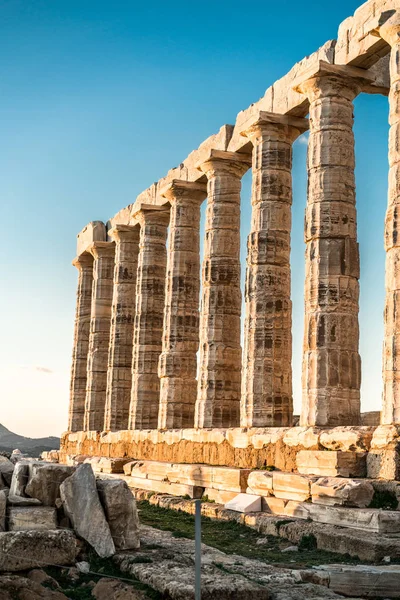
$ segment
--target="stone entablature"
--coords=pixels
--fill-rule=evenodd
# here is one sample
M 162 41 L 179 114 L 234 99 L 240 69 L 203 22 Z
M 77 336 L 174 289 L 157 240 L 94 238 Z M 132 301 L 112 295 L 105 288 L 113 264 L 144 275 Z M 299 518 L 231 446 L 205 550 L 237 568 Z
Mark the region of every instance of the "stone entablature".
M 94 220 L 78 236 L 76 265 L 79 275 L 72 372 L 69 431 L 81 431 L 83 446 L 94 444 L 92 454 L 104 446 L 108 452 L 146 452 L 137 441 L 141 429 L 149 445 L 153 436 L 175 435 L 175 431 L 234 432 L 239 425 L 250 429 L 271 427 L 282 448 L 282 432 L 293 423 L 291 348 L 290 245 L 292 192 L 291 185 L 292 143 L 309 128 L 307 207 L 305 225 L 306 261 L 302 427 L 358 426 L 361 422 L 358 306 L 360 257 L 358 248 L 354 169 L 353 101 L 359 93 L 389 94 L 390 114 L 389 162 L 389 199 L 385 235 L 387 255 L 385 328 L 383 424 L 400 423 L 400 372 L 397 368 L 399 317 L 396 309 L 399 290 L 397 216 L 399 181 L 398 132 L 400 120 L 398 97 L 399 63 L 400 1 L 369 1 L 339 27 L 338 41 L 331 41 L 293 67 L 290 72 L 269 88 L 260 100 L 238 114 L 235 125 L 226 125 L 200 145 L 176 168 L 139 195 L 134 203 L 118 212 L 106 225 Z M 245 301 L 245 315 L 241 315 L 240 262 L 240 182 L 248 168 L 252 168 L 252 220 L 248 240 Z M 207 201 L 203 264 L 200 283 L 200 204 Z M 246 449 L 240 460 L 260 461 L 248 435 Z M 241 316 L 245 324 L 243 350 L 240 338 Z M 79 443 L 67 435 L 63 442 L 68 446 Z M 155 447 L 168 447 L 168 442 L 156 442 Z M 170 460 L 167 450 L 162 460 Z

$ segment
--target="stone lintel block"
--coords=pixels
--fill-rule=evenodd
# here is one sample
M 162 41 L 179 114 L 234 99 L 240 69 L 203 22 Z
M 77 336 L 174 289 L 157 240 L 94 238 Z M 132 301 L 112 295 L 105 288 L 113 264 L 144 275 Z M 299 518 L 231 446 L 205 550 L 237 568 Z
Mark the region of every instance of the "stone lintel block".
M 237 496 L 225 504 L 225 509 L 245 513 L 257 512 L 261 512 L 261 497 L 256 495 L 244 494 L 238 494 Z
M 318 62 L 302 72 L 299 76 L 293 83 L 293 90 L 301 92 L 301 85 L 312 78 L 327 76 L 338 76 L 342 78 L 357 80 L 360 84 L 371 85 L 374 81 L 374 75 L 363 69 L 347 65 L 332 64 L 322 60 L 316 61 Z
M 218 150 L 211 148 L 200 161 L 196 164 L 196 168 L 200 170 L 202 165 L 207 162 L 211 160 L 225 161 L 234 162 L 240 163 L 250 168 L 252 163 L 252 158 L 251 154 L 234 152 Z
M 9 509 L 9 531 L 16 531 L 41 530 L 53 530 L 57 528 L 56 509 L 52 507 L 35 506 L 25 507 L 17 507 L 11 506 Z
M 307 450 L 302 450 L 297 453 L 296 460 L 297 466 L 299 473 L 309 475 L 315 475 L 331 477 L 341 476 L 344 477 L 364 477 L 366 469 L 366 453 L 362 452 L 325 451 Z
M 83 229 L 77 236 L 77 256 L 78 256 L 87 251 L 88 247 L 94 242 L 105 242 L 107 238 L 106 233 L 106 228 L 105 224 L 101 221 L 93 221 L 87 224 Z
M 335 477 L 329 477 L 325 478 L 321 478 L 310 484 L 311 488 L 312 502 L 316 504 L 335 506 L 345 506 L 361 508 L 367 508 L 370 504 L 374 495 L 374 487 L 367 480 L 359 480 Z

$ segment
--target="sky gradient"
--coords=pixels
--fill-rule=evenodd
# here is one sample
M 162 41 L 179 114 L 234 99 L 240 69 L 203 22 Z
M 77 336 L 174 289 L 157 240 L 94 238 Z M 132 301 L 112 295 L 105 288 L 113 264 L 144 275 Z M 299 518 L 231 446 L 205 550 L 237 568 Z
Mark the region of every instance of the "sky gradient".
M 77 274 L 70 261 L 75 257 L 75 236 L 90 220 L 107 220 L 180 161 L 225 123 L 234 123 L 237 113 L 261 97 L 268 86 L 288 71 L 292 65 L 336 35 L 339 23 L 354 12 L 360 2 L 349 0 L 325 4 L 311 0 L 306 5 L 290 0 L 272 3 L 256 0 L 247 6 L 235 1 L 188 3 L 85 0 L 0 0 L 0 131 L 0 203 L 2 215 L 0 387 L 0 423 L 21 434 L 32 436 L 58 435 L 66 428 L 70 363 Z M 362 372 L 362 410 L 379 410 L 381 401 L 381 355 L 383 328 L 384 272 L 383 228 L 387 193 L 387 98 L 362 95 L 355 100 L 356 171 L 361 273 L 360 313 Z M 303 223 L 306 198 L 306 138 L 299 139 L 294 145 L 293 194 L 292 280 L 294 352 L 293 356 L 295 409 L 299 411 L 303 312 L 304 258 Z M 244 261 L 250 221 L 250 172 L 243 179 L 241 248 Z

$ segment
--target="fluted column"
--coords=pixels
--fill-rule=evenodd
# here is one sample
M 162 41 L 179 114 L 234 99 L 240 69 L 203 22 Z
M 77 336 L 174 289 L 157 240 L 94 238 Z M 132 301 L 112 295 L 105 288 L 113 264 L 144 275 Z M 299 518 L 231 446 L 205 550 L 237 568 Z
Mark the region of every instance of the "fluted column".
M 117 225 L 109 231 L 109 236 L 114 239 L 116 245 L 115 254 L 114 280 L 111 319 L 110 341 L 108 358 L 107 393 L 104 429 L 114 431 L 128 429 L 132 379 L 132 365 L 133 337 L 136 297 L 136 282 L 139 246 L 140 229 L 138 225 Z
M 208 194 L 205 231 L 204 258 L 202 270 L 203 287 L 200 320 L 200 341 L 198 393 L 195 415 L 195 426 L 200 428 L 215 427 L 233 427 L 239 425 L 241 378 L 241 356 L 240 333 L 241 301 L 240 276 L 240 202 L 241 178 L 251 165 L 251 158 L 247 155 L 230 152 L 212 150 L 208 159 L 198 167 L 206 174 L 208 181 Z
M 241 427 L 291 426 L 293 414 L 292 387 L 292 314 L 290 270 L 291 207 L 292 201 L 292 145 L 295 139 L 308 128 L 308 120 L 262 112 L 258 121 L 243 133 L 253 142 L 252 176 L 252 210 L 251 231 L 248 238 L 247 268 L 246 272 L 244 346 L 241 407 Z
M 380 28 L 380 35 L 391 45 L 390 70 L 389 117 L 390 128 L 389 135 L 389 171 L 388 204 L 385 223 L 385 238 L 386 260 L 385 283 L 386 291 L 384 317 L 383 377 L 383 402 L 381 418 L 383 424 L 400 424 L 400 244 L 399 227 L 400 205 L 400 14 L 396 13 Z
M 164 308 L 166 264 L 167 260 L 166 249 L 167 230 L 169 222 L 169 208 L 146 205 L 134 216 L 141 225 L 138 265 L 136 295 L 136 309 L 134 335 L 132 370 L 132 388 L 129 421 L 129 429 L 156 429 L 158 424 L 160 385 L 158 373 L 158 363 L 162 348 L 163 316 Z
M 160 391 L 160 407 L 158 429 L 188 428 L 193 427 L 197 388 L 197 353 L 199 345 L 200 242 L 200 206 L 207 194 L 206 184 L 196 183 L 174 180 L 162 194 L 170 201 L 171 209 L 169 235 L 162 351 L 159 361 Z
M 110 330 L 111 309 L 113 290 L 113 281 L 115 245 L 113 242 L 94 242 L 88 249 L 94 258 L 93 269 L 93 280 L 91 314 L 87 372 L 87 383 L 85 409 L 85 430 L 102 430 L 104 425 L 107 381 L 107 370 Z
M 70 394 L 68 431 L 82 431 L 84 428 L 84 423 L 86 388 L 87 378 L 87 362 L 89 343 L 92 290 L 93 276 L 93 256 L 87 253 L 84 253 L 74 259 L 73 264 L 79 271 L 78 280 L 74 334 L 70 387 Z
M 353 124 L 353 101 L 359 92 L 362 79 L 356 75 L 362 70 L 350 68 L 351 76 L 345 76 L 343 67 L 339 74 L 331 73 L 332 67 L 328 64 L 326 73 L 323 67 L 317 76 L 311 78 L 301 84 L 300 90 L 307 95 L 310 102 L 310 135 L 308 151 L 308 194 L 305 225 L 306 259 L 304 351 L 303 358 L 303 400 L 301 418 L 301 425 L 335 426 L 360 424 L 360 399 L 361 365 L 359 351 L 359 252 L 357 236 L 355 183 L 354 170 L 355 166 Z

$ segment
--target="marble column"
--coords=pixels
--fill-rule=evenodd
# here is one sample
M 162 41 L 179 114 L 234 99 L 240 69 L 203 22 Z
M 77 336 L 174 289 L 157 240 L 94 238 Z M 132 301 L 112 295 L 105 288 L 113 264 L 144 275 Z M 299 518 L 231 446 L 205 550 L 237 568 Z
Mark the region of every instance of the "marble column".
M 88 249 L 94 258 L 93 269 L 93 282 L 90 329 L 87 369 L 87 380 L 84 430 L 94 430 L 99 431 L 103 430 L 104 424 L 107 382 L 107 369 L 110 332 L 111 308 L 113 292 L 113 281 L 115 246 L 114 242 L 94 242 Z
M 240 413 L 241 367 L 240 323 L 241 313 L 240 260 L 240 202 L 241 178 L 251 165 L 251 159 L 249 155 L 223 151 L 211 150 L 209 158 L 198 166 L 207 175 L 208 187 L 202 279 L 203 286 L 200 319 L 200 339 L 198 392 L 195 415 L 195 427 L 203 428 L 220 427 L 234 427 L 239 425 Z
M 197 388 L 197 355 L 199 344 L 200 245 L 200 207 L 207 194 L 206 184 L 174 180 L 162 193 L 170 202 L 171 210 L 169 234 L 162 353 L 159 360 L 160 392 L 160 407 L 158 429 L 193 428 Z
M 299 135 L 308 129 L 308 120 L 262 112 L 258 121 L 243 133 L 253 144 L 252 179 L 252 210 L 251 231 L 248 238 L 248 246 L 245 297 L 245 316 L 241 411 L 241 427 L 291 426 L 293 414 L 292 387 L 292 319 L 290 253 L 292 191 L 292 144 Z
M 303 400 L 300 425 L 335 426 L 357 425 L 360 421 L 360 399 L 361 365 L 359 350 L 359 282 L 360 270 L 357 237 L 355 182 L 354 172 L 355 164 L 353 125 L 353 101 L 361 89 L 361 79 L 345 76 L 343 67 L 337 74 L 331 72 L 331 67 L 302 83 L 299 89 L 308 96 L 310 103 L 310 135 L 308 151 L 308 194 L 305 223 L 306 260 L 304 349 L 303 360 Z M 349 68 L 352 74 L 361 70 Z
M 169 223 L 169 207 L 145 205 L 135 216 L 140 225 L 140 237 L 136 294 L 136 310 L 134 332 L 132 371 L 132 388 L 129 421 L 129 429 L 156 429 L 158 424 L 160 388 L 160 382 L 158 374 L 158 363 L 162 348 L 163 319 L 165 295 L 165 281 L 167 257 L 166 250 L 167 231 Z
M 115 255 L 114 278 L 109 351 L 108 358 L 107 391 L 104 429 L 113 431 L 124 430 L 128 429 L 132 379 L 132 365 L 133 337 L 136 297 L 136 282 L 139 246 L 140 225 L 117 225 L 109 231 L 109 235 L 115 242 Z
M 73 260 L 73 264 L 78 270 L 78 282 L 72 360 L 70 387 L 70 396 L 68 430 L 74 432 L 84 430 L 85 399 L 86 395 L 87 371 L 87 360 L 89 344 L 90 324 L 92 290 L 93 276 L 93 256 L 85 252 Z
M 385 286 L 386 290 L 384 316 L 383 378 L 383 401 L 381 417 L 382 424 L 400 424 L 400 244 L 399 227 L 400 205 L 400 13 L 395 13 L 380 29 L 380 36 L 391 45 L 390 68 L 389 121 L 390 126 L 389 137 L 389 167 L 388 204 L 385 223 L 385 243 L 386 257 Z

